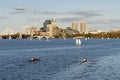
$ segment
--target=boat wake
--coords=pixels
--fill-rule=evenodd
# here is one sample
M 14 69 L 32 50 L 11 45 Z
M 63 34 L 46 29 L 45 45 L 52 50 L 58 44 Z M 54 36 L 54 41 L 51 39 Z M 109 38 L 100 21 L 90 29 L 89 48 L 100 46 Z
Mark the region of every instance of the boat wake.
M 96 63 L 97 62 L 92 62 L 82 63 L 79 61 L 80 62 L 72 65 L 71 65 L 57 74 L 55 74 L 52 80 L 86 80 L 91 79 L 89 80 L 93 80 L 96 78 L 93 79 L 91 76 L 93 72 L 94 74 L 94 72 L 96 68 L 95 69 L 96 65 L 95 67 Z M 89 65 L 94 64 L 91 66 Z
M 120 55 L 116 55 L 114 56 L 107 56 L 97 59 L 97 61 L 93 61 L 81 64 L 79 63 L 72 65 L 69 67 L 68 67 L 64 70 L 63 70 L 57 74 L 55 74 L 52 80 L 100 80 L 98 79 L 103 80 L 111 80 L 109 79 L 115 80 L 119 80 L 120 78 L 120 73 L 119 66 L 120 68 L 120 63 L 119 59 Z

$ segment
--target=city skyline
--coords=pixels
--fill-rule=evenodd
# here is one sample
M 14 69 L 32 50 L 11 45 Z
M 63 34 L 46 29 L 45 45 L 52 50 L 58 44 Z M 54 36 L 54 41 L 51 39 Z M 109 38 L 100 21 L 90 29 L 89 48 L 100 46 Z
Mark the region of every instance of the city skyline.
M 116 29 L 120 28 L 120 17 L 119 12 L 120 14 L 119 7 L 120 7 L 119 5 L 120 1 L 118 0 L 98 0 L 100 1 L 94 0 L 0 0 L 0 32 L 4 30 L 5 28 L 9 27 L 13 29 L 13 30 L 17 32 L 20 31 L 21 28 L 25 26 L 34 26 L 38 28 L 43 27 L 43 22 L 48 19 L 55 19 L 57 23 L 58 27 L 64 28 L 69 27 L 70 27 L 72 22 L 75 21 L 79 23 L 82 21 L 86 21 L 87 25 L 87 29 L 93 29 L 106 31 L 109 30 Z

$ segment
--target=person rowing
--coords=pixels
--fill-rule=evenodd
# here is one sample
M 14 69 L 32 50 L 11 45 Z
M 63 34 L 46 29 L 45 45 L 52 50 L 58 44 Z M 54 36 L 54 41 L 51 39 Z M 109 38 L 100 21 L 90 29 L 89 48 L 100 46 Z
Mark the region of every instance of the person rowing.
M 83 63 L 87 62 L 87 58 L 83 58 L 82 60 L 82 64 Z
M 38 61 L 40 59 L 33 57 L 29 60 L 32 61 Z

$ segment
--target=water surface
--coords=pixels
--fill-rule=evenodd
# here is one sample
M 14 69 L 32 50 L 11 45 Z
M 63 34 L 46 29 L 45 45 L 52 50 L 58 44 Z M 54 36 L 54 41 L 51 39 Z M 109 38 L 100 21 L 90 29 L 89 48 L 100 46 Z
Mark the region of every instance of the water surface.
M 91 39 L 87 40 L 81 39 L 82 43 L 80 46 L 76 46 L 75 43 L 75 39 L 65 39 L 67 40 L 59 39 L 50 39 L 50 41 L 42 40 L 30 40 L 24 39 L 26 40 L 0 40 L 0 80 L 120 80 L 120 76 L 119 78 L 120 72 L 120 58 L 119 60 L 120 54 L 120 39 L 108 39 L 110 40 L 105 39 L 101 40 L 102 39 Z M 39 61 L 34 62 L 30 62 L 30 57 L 36 57 L 40 59 Z M 84 63 L 82 63 L 82 58 L 84 58 L 85 56 L 88 60 L 88 62 Z

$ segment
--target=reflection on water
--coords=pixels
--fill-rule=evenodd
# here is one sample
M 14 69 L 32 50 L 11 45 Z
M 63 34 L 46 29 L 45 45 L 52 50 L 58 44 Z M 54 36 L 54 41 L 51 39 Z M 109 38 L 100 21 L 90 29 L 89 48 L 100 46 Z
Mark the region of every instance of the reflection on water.
M 81 40 L 82 43 L 80 47 L 75 45 L 75 40 L 73 39 L 68 39 L 64 40 L 60 39 L 52 39 L 48 42 L 44 40 L 31 40 L 33 41 L 25 40 L 0 40 L 0 46 L 1 44 L 0 51 L 0 80 L 120 80 L 120 76 L 119 78 L 120 73 L 119 66 L 120 68 L 120 63 L 119 59 L 120 55 L 120 40 L 118 39 L 111 39 L 107 40 L 93 39 L 86 40 L 82 39 Z M 31 57 L 36 57 L 41 60 L 32 62 L 30 61 Z M 85 56 L 88 60 L 86 63 L 82 63 L 82 60 Z

